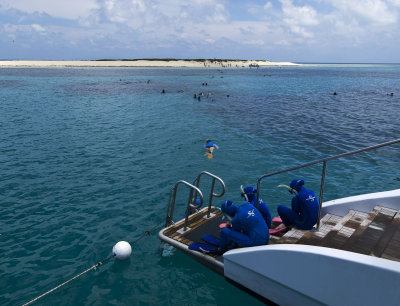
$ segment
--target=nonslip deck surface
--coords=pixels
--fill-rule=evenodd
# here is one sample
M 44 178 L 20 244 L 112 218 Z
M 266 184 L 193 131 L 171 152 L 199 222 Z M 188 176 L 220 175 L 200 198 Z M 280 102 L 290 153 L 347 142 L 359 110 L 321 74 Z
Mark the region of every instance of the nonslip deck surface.
M 273 243 L 291 243 L 320 246 L 349 251 L 362 254 L 389 259 L 396 261 L 400 261 L 400 212 L 392 209 L 379 206 L 376 206 L 370 213 L 366 213 L 350 210 L 346 216 L 340 217 L 328 214 L 321 220 L 320 231 L 306 231 L 294 229 L 274 241 Z
M 288 232 L 270 236 L 269 244 L 301 244 L 318 246 L 339 249 L 372 256 L 396 261 L 400 261 L 400 211 L 380 206 L 376 206 L 371 212 L 367 213 L 351 210 L 343 217 L 327 214 L 321 220 L 319 230 L 306 230 L 293 229 Z M 183 233 L 176 232 L 184 226 L 182 221 L 169 228 L 164 234 L 169 237 L 186 245 L 188 245 L 193 242 L 200 242 L 201 235 L 210 234 L 219 237 L 219 224 L 224 222 L 222 214 L 213 207 L 211 212 L 216 215 L 210 219 L 205 218 L 207 211 L 205 210 L 193 215 L 189 219 L 189 225 L 190 229 Z
M 164 235 L 188 246 L 194 242 L 201 242 L 201 237 L 206 234 L 214 235 L 219 238 L 219 224 L 226 222 L 221 212 L 218 210 L 212 207 L 211 212 L 212 216 L 209 218 L 207 218 L 207 210 L 203 210 L 189 217 L 188 228 L 186 231 L 183 231 L 184 225 L 184 220 L 180 221 L 174 225 L 164 232 Z M 210 254 L 209 256 L 217 257 L 219 256 Z

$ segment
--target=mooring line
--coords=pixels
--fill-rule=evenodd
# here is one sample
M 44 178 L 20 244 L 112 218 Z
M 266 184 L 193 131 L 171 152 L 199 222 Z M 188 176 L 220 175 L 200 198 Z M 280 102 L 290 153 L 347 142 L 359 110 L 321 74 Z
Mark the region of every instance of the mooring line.
M 114 253 L 103 260 L 94 265 L 86 270 L 73 277 L 59 285 L 51 289 L 39 296 L 35 298 L 24 304 L 22 305 L 24 306 L 28 305 L 51 293 L 52 292 L 67 284 L 73 280 L 78 278 L 88 272 L 102 265 L 107 261 L 116 256 L 115 255 Z M 140 237 L 133 242 L 132 241 L 132 245 L 135 244 L 143 238 L 147 236 L 150 236 L 150 234 L 159 228 L 164 221 L 162 221 L 149 230 L 144 232 Z
M 110 256 L 94 265 L 86 270 L 68 280 L 61 284 L 46 292 L 39 296 L 24 304 L 23 305 L 23 306 L 28 305 L 34 302 L 50 293 L 63 286 L 75 279 L 79 277 L 93 269 L 95 269 L 99 266 L 113 257 L 115 255 L 110 255 Z
M 161 225 L 161 224 L 165 222 L 166 221 L 162 221 L 157 224 L 151 229 L 147 231 L 146 231 L 138 238 L 131 244 L 135 244 L 143 238 L 147 236 L 150 236 L 151 233 L 158 229 Z

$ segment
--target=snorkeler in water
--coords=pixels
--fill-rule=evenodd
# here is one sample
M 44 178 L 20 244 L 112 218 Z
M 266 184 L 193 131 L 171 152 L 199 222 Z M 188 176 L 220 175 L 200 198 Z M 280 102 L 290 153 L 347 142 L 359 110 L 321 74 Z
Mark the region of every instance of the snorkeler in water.
M 219 149 L 218 145 L 212 142 L 211 139 L 207 139 L 205 145 L 204 143 L 205 151 L 205 155 L 210 159 L 214 158 L 213 157 L 213 154 L 214 148 L 217 149 Z

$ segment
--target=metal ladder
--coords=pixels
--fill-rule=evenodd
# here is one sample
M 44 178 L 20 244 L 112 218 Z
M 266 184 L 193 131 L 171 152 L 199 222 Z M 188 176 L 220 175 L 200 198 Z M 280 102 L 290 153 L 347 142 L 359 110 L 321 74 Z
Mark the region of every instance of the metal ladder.
M 207 218 L 211 217 L 210 216 L 213 197 L 222 197 L 225 192 L 225 184 L 222 179 L 215 175 L 211 173 L 206 171 L 202 171 L 196 178 L 192 184 L 188 183 L 188 182 L 180 179 L 170 191 L 167 211 L 165 227 L 167 227 L 174 223 L 173 221 L 173 217 L 175 206 L 176 196 L 179 185 L 183 184 L 190 188 L 188 200 L 186 210 L 185 217 L 184 232 L 188 226 L 189 215 L 193 213 L 198 211 L 202 206 L 204 199 L 203 194 L 199 188 L 200 180 L 203 175 L 206 175 L 212 178 L 207 214 Z M 221 184 L 222 188 L 222 192 L 218 194 L 214 192 L 215 184 L 216 179 Z M 198 204 L 198 199 L 200 200 Z

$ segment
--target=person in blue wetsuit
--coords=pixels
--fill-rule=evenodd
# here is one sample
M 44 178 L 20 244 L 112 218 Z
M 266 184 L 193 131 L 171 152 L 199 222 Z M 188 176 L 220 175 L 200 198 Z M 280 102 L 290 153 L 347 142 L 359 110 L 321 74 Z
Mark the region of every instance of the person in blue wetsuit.
M 244 202 L 239 206 L 234 205 L 231 200 L 224 202 L 221 207 L 221 211 L 233 218 L 231 221 L 231 228 L 222 228 L 220 235 L 220 244 L 219 251 L 222 253 L 235 247 L 238 245 L 245 247 L 258 246 L 267 244 L 269 239 L 269 230 L 260 212 L 249 202 Z
M 251 186 L 248 186 L 243 189 L 242 187 L 242 191 L 241 195 L 244 199 L 252 204 L 257 208 L 256 203 L 256 199 L 257 189 Z M 271 226 L 272 219 L 270 211 L 266 203 L 260 199 L 259 198 L 259 202 L 258 209 L 262 215 L 269 229 Z
M 205 151 L 205 155 L 207 155 L 209 159 L 211 159 L 213 158 L 213 154 L 214 148 L 217 149 L 219 149 L 218 145 L 214 143 L 209 139 L 207 139 L 205 145 L 204 143 Z
M 291 209 L 283 205 L 278 206 L 278 213 L 286 227 L 294 226 L 300 229 L 307 230 L 312 228 L 316 223 L 318 218 L 318 214 L 319 208 L 318 200 L 314 192 L 303 187 L 304 183 L 303 180 L 296 179 L 291 182 L 289 191 L 295 195 L 292 199 L 291 204 L 292 208 Z

